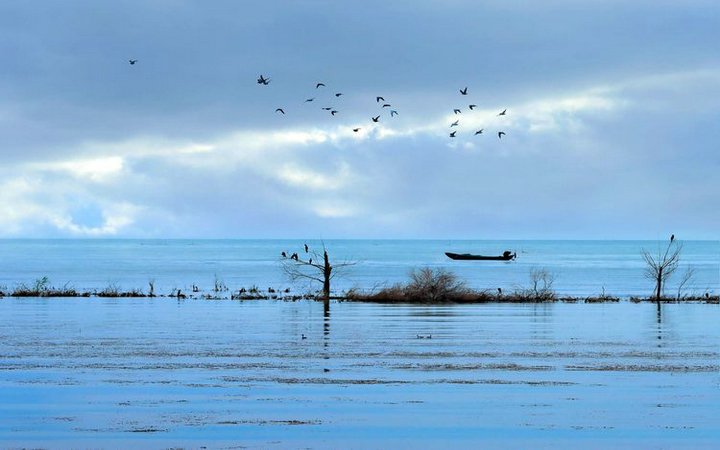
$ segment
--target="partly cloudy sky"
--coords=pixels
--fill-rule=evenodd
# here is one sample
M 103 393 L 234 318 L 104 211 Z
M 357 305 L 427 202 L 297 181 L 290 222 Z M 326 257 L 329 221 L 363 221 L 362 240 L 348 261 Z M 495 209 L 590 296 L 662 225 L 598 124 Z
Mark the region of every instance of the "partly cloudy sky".
M 720 218 L 720 3 L 708 0 L 549 0 L 536 2 L 505 0 L 390 1 L 286 0 L 282 1 L 178 0 L 4 0 L 0 6 L 0 237 L 374 238 L 522 238 L 657 239 L 672 232 L 687 239 L 717 239 Z M 255 83 L 260 73 L 272 79 L 267 87 Z M 383 109 L 377 95 L 393 106 Z M 333 117 L 322 106 L 339 111 Z

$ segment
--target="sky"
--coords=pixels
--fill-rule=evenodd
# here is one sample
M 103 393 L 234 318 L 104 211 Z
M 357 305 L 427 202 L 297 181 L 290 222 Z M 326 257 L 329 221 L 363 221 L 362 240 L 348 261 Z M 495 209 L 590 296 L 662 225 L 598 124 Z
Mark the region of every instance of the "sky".
M 503 0 L 390 1 L 270 0 L 260 2 L 173 0 L 132 0 L 109 2 L 90 0 L 0 1 L 0 236 L 4 238 L 396 238 L 483 239 L 662 239 L 673 233 L 681 239 L 717 239 L 720 222 L 720 3 L 708 0 L 549 0 L 538 2 Z M 267 86 L 255 83 L 260 73 L 271 80 Z M 334 116 L 320 108 L 331 107 L 338 111 Z

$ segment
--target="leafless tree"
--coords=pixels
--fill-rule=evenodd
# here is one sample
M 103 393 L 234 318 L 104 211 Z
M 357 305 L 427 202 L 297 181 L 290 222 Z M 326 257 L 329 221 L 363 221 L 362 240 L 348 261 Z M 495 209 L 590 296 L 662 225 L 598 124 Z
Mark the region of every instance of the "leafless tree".
M 654 296 L 659 305 L 662 296 L 664 284 L 676 270 L 678 266 L 682 249 L 682 244 L 675 240 L 673 235 L 664 251 L 660 247 L 657 254 L 653 255 L 645 249 L 642 250 L 642 256 L 646 263 L 645 276 L 654 282 L 655 286 Z
M 335 264 L 331 264 L 327 249 L 323 246 L 321 254 L 305 245 L 304 251 L 290 254 L 283 252 L 281 261 L 283 272 L 293 281 L 304 279 L 317 282 L 322 284 L 322 297 L 326 308 L 328 307 L 331 287 L 331 281 L 342 269 L 355 264 L 354 262 L 344 262 Z
M 695 267 L 688 267 L 684 273 L 678 286 L 677 291 L 677 300 L 679 301 L 682 296 L 682 292 L 686 284 L 691 281 L 694 276 L 695 272 Z

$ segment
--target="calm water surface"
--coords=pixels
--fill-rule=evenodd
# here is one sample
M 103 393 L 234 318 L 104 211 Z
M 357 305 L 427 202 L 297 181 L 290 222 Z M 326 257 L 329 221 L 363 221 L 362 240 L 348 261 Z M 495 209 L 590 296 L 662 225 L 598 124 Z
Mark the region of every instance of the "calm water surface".
M 659 313 L 653 304 L 548 304 L 421 307 L 334 303 L 327 315 L 318 302 L 251 302 L 157 299 L 3 299 L 0 307 L 0 447 L 211 448 L 241 446 L 256 448 L 446 448 L 450 439 L 459 448 L 495 447 L 536 448 L 542 447 L 717 448 L 720 431 L 720 306 L 703 304 L 668 304 Z

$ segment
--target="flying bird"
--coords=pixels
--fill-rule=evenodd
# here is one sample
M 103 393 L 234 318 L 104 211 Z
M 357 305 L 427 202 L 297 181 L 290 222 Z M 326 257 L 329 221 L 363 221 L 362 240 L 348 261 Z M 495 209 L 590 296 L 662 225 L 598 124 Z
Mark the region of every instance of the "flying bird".
M 376 117 L 372 117 L 372 121 L 378 123 L 376 122 L 380 122 L 379 121 L 380 116 L 374 116 Z
M 379 96 L 376 97 L 376 102 L 378 103 L 382 100 L 384 103 L 385 99 L 383 97 Z
M 316 84 L 316 89 L 317 89 L 322 86 L 323 87 L 325 87 L 325 84 L 320 82 Z
M 498 114 L 498 116 L 502 116 L 506 115 L 506 113 L 507 109 L 504 109 L 503 111 Z
M 285 112 L 282 108 L 278 108 L 274 111 L 277 112 L 279 112 L 283 114 L 284 116 Z
M 314 101 L 315 98 L 313 97 L 314 98 L 309 98 L 304 101 L 306 102 L 310 102 Z
M 269 84 L 270 80 L 269 78 L 263 78 L 265 77 L 261 74 L 257 80 L 257 82 L 258 84 L 267 85 Z
M 332 107 L 322 107 L 321 109 L 328 111 L 331 111 L 332 109 Z
M 463 95 L 467 95 L 467 93 L 468 87 L 463 88 L 465 89 L 460 89 L 459 92 Z
M 502 131 L 498 132 L 498 138 L 501 139 L 503 135 L 507 134 L 506 133 Z
M 482 134 L 484 130 L 485 129 L 481 129 L 477 131 L 476 130 L 475 135 L 477 135 Z
M 398 115 L 398 112 L 396 110 L 392 110 L 390 111 L 391 117 L 392 117 L 396 115 Z
M 469 105 L 469 109 L 472 110 L 478 106 L 474 104 L 470 104 L 472 105 Z
M 359 128 L 353 128 L 353 132 L 358 133 L 356 132 L 360 131 L 361 128 L 357 127 Z
M 453 127 L 458 126 L 459 122 L 459 120 L 457 120 L 451 124 L 450 127 Z
M 342 93 L 336 93 L 335 96 L 338 97 L 342 96 L 344 94 Z
M 459 109 L 454 109 L 453 111 L 456 115 L 461 113 L 461 110 Z
M 449 136 L 449 137 L 454 138 L 456 137 L 456 131 L 454 131 L 450 133 Z
M 129 62 L 130 65 L 134 65 L 139 61 L 136 59 L 130 59 Z
M 387 103 L 386 103 L 382 105 L 382 108 L 391 107 L 391 105 Z
M 333 116 L 339 112 L 336 110 L 332 110 L 331 112 L 331 116 L 332 114 Z

